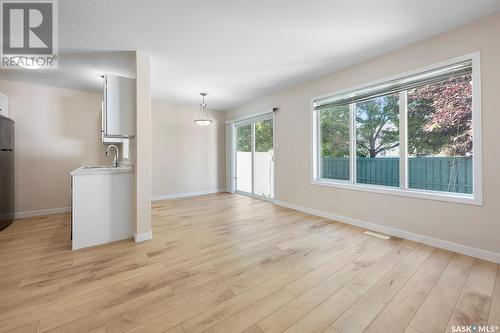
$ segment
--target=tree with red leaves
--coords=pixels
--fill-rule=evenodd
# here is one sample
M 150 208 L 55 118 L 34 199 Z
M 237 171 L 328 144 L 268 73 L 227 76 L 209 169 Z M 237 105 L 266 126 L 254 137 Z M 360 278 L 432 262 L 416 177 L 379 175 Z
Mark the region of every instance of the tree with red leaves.
M 472 90 L 471 75 L 466 75 L 414 89 L 408 92 L 408 132 L 410 153 L 417 155 L 437 154 L 449 156 L 466 156 L 472 152 Z

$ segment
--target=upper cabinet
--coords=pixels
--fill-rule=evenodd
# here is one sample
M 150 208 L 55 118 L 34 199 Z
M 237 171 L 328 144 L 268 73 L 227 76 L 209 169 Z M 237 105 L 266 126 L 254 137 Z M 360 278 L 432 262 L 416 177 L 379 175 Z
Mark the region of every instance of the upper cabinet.
M 131 78 L 124 77 L 113 75 L 103 75 L 103 94 L 102 117 L 102 135 L 103 141 L 110 139 L 130 138 L 135 136 L 136 128 L 136 80 Z
M 8 107 L 8 98 L 4 94 L 0 93 L 0 115 L 7 117 L 9 116 Z

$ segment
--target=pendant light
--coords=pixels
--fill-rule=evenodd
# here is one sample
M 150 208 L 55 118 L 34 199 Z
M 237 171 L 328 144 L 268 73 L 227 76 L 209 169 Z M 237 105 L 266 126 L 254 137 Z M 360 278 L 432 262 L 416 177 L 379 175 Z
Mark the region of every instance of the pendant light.
M 206 107 L 207 105 L 205 102 L 205 96 L 208 94 L 203 92 L 199 94 L 202 96 L 202 104 L 200 104 L 200 109 L 201 117 L 198 119 L 194 120 L 195 123 L 200 126 L 205 126 L 209 125 L 214 121 L 210 119 L 209 120 Z

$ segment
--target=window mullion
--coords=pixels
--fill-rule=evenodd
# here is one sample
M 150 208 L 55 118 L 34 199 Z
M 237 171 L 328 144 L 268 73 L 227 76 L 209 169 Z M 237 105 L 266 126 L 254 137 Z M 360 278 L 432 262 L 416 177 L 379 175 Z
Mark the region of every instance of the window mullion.
M 350 122 L 350 155 L 349 162 L 350 170 L 349 175 L 351 183 L 356 183 L 356 120 L 356 116 L 355 112 L 356 104 L 352 103 L 353 104 L 349 104 Z
M 403 91 L 399 93 L 399 135 L 400 157 L 400 188 L 406 190 L 408 187 L 408 151 L 407 118 L 408 108 L 407 95 L 407 91 Z

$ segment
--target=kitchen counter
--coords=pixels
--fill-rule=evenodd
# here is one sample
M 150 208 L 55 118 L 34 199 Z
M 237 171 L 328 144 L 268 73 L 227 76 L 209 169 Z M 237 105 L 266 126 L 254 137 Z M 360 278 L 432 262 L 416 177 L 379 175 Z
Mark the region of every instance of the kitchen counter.
M 125 174 L 129 173 L 131 174 L 135 172 L 132 166 L 121 166 L 117 167 L 107 166 L 83 166 L 74 170 L 70 174 L 73 176 L 77 175 L 98 174 Z
M 132 237 L 134 228 L 134 171 L 132 167 L 84 166 L 71 172 L 72 184 L 72 246 L 74 250 L 86 247 L 107 243 Z

